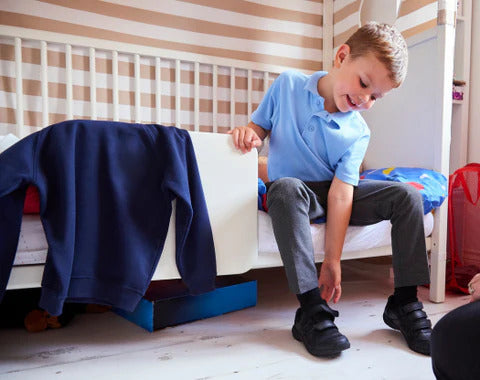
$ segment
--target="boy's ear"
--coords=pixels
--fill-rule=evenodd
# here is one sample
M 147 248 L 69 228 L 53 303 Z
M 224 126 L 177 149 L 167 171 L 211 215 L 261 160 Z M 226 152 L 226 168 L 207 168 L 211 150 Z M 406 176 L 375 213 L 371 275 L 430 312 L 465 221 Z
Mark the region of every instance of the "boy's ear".
M 349 55 L 350 51 L 350 46 L 346 44 L 342 44 L 338 49 L 336 54 L 334 63 L 335 67 L 339 68 L 341 64 L 346 58 Z

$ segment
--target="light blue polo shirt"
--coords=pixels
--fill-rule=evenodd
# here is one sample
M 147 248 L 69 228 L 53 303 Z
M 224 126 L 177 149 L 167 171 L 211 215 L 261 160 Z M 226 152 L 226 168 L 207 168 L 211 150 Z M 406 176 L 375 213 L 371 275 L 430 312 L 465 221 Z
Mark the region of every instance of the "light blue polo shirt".
M 268 161 L 268 176 L 271 181 L 284 177 L 293 177 L 306 181 L 319 181 L 332 180 L 334 176 L 345 182 L 357 186 L 359 179 L 359 168 L 365 154 L 370 138 L 370 129 L 357 111 L 329 113 L 324 108 L 324 98 L 319 95 L 317 88 L 318 80 L 328 73 L 320 71 L 308 76 L 292 69 L 281 74 L 269 88 L 261 103 L 251 117 L 253 122 L 263 128 L 271 131 Z

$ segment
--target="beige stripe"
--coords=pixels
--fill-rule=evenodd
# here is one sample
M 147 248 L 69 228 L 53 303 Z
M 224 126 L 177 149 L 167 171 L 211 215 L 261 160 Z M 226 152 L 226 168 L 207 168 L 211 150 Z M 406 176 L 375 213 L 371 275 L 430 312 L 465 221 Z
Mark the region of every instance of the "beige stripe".
M 321 38 L 316 38 L 287 33 L 276 32 L 252 28 L 248 28 L 210 22 L 197 19 L 141 9 L 133 7 L 93 0 L 72 1 L 68 0 L 40 0 L 40 1 L 74 9 L 95 13 L 111 17 L 153 25 L 218 36 L 261 41 L 278 43 L 306 48 L 318 49 L 322 44 Z
M 346 42 L 351 35 L 358 29 L 358 26 L 354 26 L 344 32 L 334 36 L 334 47 L 337 47 Z
M 456 13 L 457 12 L 449 10 L 443 9 L 438 11 L 437 20 L 437 24 L 440 25 L 451 25 L 455 26 L 456 24 Z
M 42 112 L 30 111 L 24 111 L 24 125 L 27 126 L 39 127 L 42 126 Z M 4 123 L 15 124 L 16 122 L 15 109 L 9 108 L 0 107 L 0 123 Z M 66 119 L 66 114 L 49 113 L 49 124 L 57 123 Z
M 429 21 L 403 31 L 402 34 L 406 39 L 412 36 L 436 27 L 437 23 L 437 19 L 436 18 Z
M 361 0 L 357 0 L 354 2 L 349 4 L 343 8 L 334 13 L 334 23 L 337 23 L 343 20 L 349 16 L 359 11 L 360 9 Z
M 243 0 L 224 0 L 220 1 L 216 0 L 178 0 L 185 2 L 223 10 L 267 18 L 280 20 L 297 22 L 302 23 L 319 26 L 323 26 L 323 19 L 321 15 L 314 14 L 290 10 L 264 5 Z
M 437 2 L 437 0 L 404 0 L 401 4 L 398 17 L 401 17 L 411 13 L 429 4 Z
M 161 40 L 150 38 L 137 36 L 74 24 L 57 21 L 53 22 L 49 19 L 4 11 L 0 11 L 0 24 L 6 25 L 23 27 L 54 32 L 122 42 L 141 45 L 149 46 L 177 51 L 183 51 L 211 56 L 215 56 L 253 62 L 258 62 L 268 64 L 285 66 L 308 70 L 320 70 L 322 66 L 320 61 L 305 60 L 248 52 L 243 52 L 218 48 L 213 48 Z

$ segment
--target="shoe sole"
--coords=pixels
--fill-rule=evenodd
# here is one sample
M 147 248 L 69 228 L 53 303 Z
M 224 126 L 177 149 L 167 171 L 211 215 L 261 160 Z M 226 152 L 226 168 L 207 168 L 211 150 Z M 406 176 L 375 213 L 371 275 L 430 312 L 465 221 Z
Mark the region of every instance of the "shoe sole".
M 330 350 L 324 349 L 325 350 L 320 349 L 316 349 L 309 346 L 305 343 L 303 339 L 303 335 L 297 330 L 294 325 L 292 328 L 292 334 L 294 338 L 298 341 L 303 343 L 308 352 L 314 356 L 321 357 L 335 357 L 339 355 L 343 351 L 350 348 L 350 344 L 347 339 L 344 345 L 339 345 L 336 350 L 328 349 Z

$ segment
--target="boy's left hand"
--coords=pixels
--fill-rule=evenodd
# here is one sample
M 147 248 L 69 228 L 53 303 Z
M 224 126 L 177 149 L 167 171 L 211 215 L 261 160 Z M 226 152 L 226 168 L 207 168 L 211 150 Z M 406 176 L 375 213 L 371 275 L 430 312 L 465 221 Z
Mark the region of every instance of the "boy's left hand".
M 341 282 L 341 267 L 340 262 L 328 262 L 324 261 L 321 266 L 320 274 L 319 279 L 319 287 L 321 290 L 321 296 L 325 301 L 330 302 L 332 298 L 334 303 L 338 302 L 340 298 L 342 293 Z

